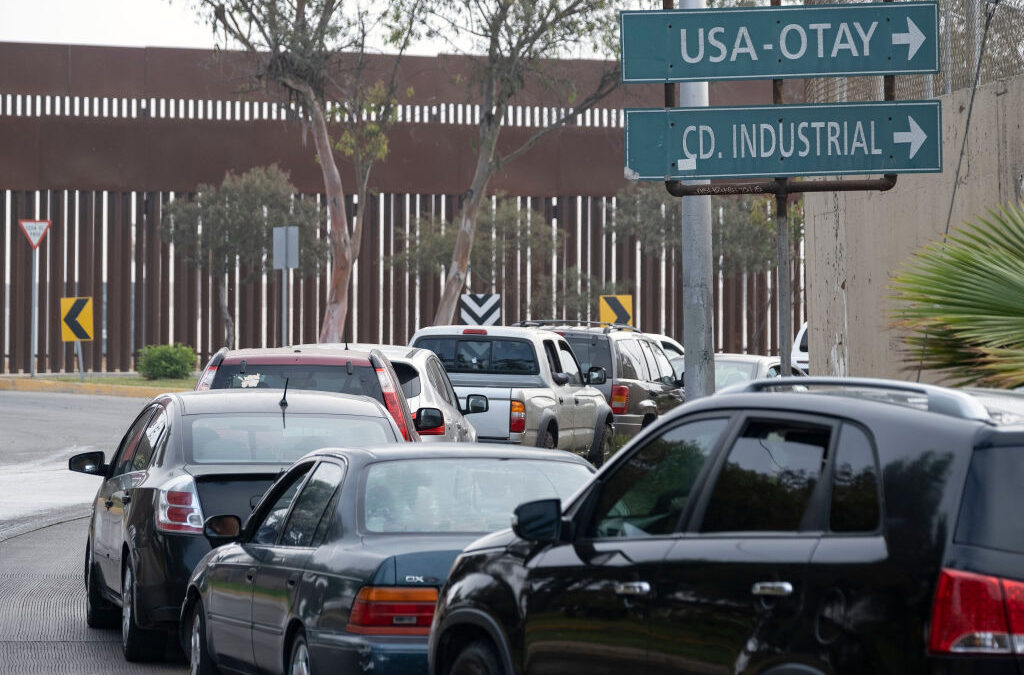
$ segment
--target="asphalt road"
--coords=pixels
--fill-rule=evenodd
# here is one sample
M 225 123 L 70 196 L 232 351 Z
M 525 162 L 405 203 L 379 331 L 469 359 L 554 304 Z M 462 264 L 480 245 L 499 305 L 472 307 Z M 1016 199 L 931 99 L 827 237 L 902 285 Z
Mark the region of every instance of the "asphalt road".
M 92 396 L 67 394 L 0 391 L 0 542 L 36 528 L 88 514 L 91 501 L 99 485 L 99 478 L 67 471 L 67 459 L 80 451 L 103 450 L 109 460 L 125 431 L 145 403 L 144 399 Z

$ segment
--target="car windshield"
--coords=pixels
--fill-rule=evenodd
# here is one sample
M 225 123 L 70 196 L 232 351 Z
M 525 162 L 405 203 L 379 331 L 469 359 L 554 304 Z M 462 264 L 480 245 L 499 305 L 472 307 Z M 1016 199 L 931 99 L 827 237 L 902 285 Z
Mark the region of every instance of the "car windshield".
M 565 500 L 590 478 L 591 470 L 583 464 L 561 461 L 494 458 L 454 458 L 450 459 L 415 459 L 381 462 L 370 465 L 364 473 L 364 488 L 362 504 L 362 522 L 365 530 L 374 533 L 433 533 L 454 532 L 485 533 L 509 527 L 511 514 L 519 504 L 533 500 L 558 497 Z
M 382 390 L 376 373 L 370 365 L 329 365 L 296 363 L 290 364 L 247 364 L 243 369 L 241 363 L 220 365 L 211 384 L 212 389 L 284 388 L 286 378 L 290 389 L 324 391 L 369 396 L 384 404 Z
M 186 463 L 203 464 L 262 463 L 288 464 L 317 448 L 337 446 L 358 447 L 399 441 L 388 418 L 338 414 L 290 414 L 247 413 L 243 414 L 189 415 L 184 418 L 184 451 Z
M 448 373 L 508 374 L 512 375 L 535 374 L 539 373 L 535 352 L 530 342 L 516 338 L 499 338 L 473 335 L 464 337 L 423 337 L 417 340 L 415 346 L 433 351 L 441 360 Z
M 757 362 L 733 361 L 715 358 L 715 385 L 717 389 L 737 384 L 741 384 L 755 379 L 757 371 Z

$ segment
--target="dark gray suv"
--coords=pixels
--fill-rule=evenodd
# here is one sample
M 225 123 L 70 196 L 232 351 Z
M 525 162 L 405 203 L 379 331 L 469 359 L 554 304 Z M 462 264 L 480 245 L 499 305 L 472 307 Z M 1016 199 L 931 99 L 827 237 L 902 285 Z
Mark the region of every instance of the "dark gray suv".
M 617 433 L 631 437 L 664 413 L 685 401 L 682 384 L 657 339 L 630 326 L 619 324 L 609 325 L 589 322 L 585 325 L 570 325 L 545 321 L 532 323 L 552 330 L 563 336 L 571 347 L 584 372 L 595 366 L 604 368 L 607 378 L 604 384 L 596 385 L 611 405 Z

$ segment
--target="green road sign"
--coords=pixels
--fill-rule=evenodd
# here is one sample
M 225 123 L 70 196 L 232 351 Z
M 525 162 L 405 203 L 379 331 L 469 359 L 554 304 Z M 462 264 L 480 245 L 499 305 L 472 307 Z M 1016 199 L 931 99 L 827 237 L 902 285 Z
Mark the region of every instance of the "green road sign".
M 621 69 L 623 83 L 899 74 L 939 72 L 938 5 L 935 1 L 886 3 L 682 10 L 620 11 Z
M 626 109 L 626 177 L 635 180 L 650 180 L 862 174 L 884 174 L 942 172 L 941 109 L 939 101 L 902 101 L 894 102 L 661 109 Z

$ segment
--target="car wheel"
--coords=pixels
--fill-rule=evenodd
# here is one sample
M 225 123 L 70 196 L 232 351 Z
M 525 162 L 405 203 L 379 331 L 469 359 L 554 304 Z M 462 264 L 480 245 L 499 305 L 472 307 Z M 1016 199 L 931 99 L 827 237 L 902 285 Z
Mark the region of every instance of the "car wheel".
M 498 663 L 498 659 L 492 646 L 484 641 L 477 641 L 469 644 L 456 657 L 447 675 L 501 675 L 502 671 Z
M 304 634 L 300 630 L 295 636 L 293 640 L 288 664 L 287 675 L 311 675 L 310 655 Z
M 611 444 L 613 433 L 613 428 L 611 424 L 606 422 L 604 425 L 599 437 L 595 439 L 592 445 L 587 459 L 596 467 L 600 467 L 611 457 Z
M 162 657 L 166 639 L 164 632 L 142 629 L 136 623 L 134 576 L 131 565 L 127 563 L 123 572 L 121 625 L 122 631 L 122 646 L 125 659 L 131 662 L 153 660 Z
M 552 449 L 556 448 L 556 437 L 550 426 L 545 429 L 545 430 L 539 437 L 540 442 L 538 443 L 538 447 L 548 449 Z
M 94 573 L 95 565 L 91 553 L 91 546 L 87 546 L 84 570 L 84 579 L 86 590 L 86 617 L 87 625 L 92 628 L 111 628 L 116 627 L 118 620 L 118 614 L 116 608 L 102 596 Z
M 213 662 L 208 650 L 204 615 L 202 601 L 197 599 L 193 607 L 189 644 L 189 675 L 217 675 L 219 671 Z

